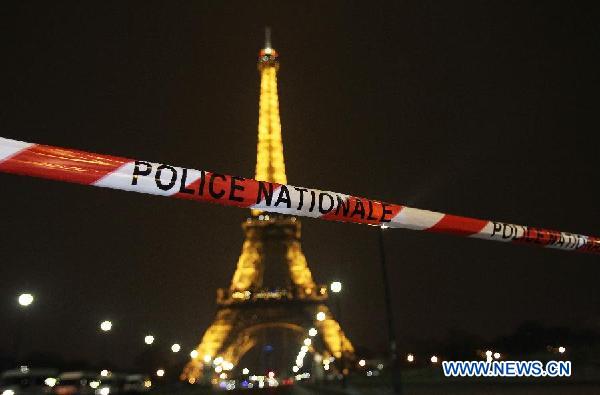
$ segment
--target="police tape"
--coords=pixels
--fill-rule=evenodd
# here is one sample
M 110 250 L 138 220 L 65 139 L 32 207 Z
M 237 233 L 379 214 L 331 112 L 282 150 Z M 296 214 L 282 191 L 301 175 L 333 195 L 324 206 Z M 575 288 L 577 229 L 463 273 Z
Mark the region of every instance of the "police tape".
M 109 188 L 247 208 L 268 212 L 316 218 L 335 221 L 352 222 L 394 228 L 401 228 L 451 234 L 482 239 L 535 245 L 557 249 L 600 254 L 600 238 L 528 226 L 458 216 L 414 208 L 333 192 L 262 181 L 158 163 L 130 159 L 50 146 L 27 143 L 0 137 L 0 171 L 10 173 Z

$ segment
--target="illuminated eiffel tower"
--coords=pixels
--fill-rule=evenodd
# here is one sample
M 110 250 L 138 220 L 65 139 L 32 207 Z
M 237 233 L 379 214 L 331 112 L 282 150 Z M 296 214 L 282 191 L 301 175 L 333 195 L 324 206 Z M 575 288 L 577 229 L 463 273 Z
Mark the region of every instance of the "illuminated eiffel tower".
M 354 350 L 325 303 L 328 298 L 327 287 L 315 283 L 301 248 L 301 223 L 296 217 L 263 213 L 253 209 L 251 215 L 242 225 L 245 239 L 231 284 L 228 289 L 218 289 L 217 294 L 218 311 L 213 322 L 204 334 L 201 341 L 181 375 L 181 379 L 194 383 L 201 379 L 208 380 L 224 373 L 230 377 L 242 373 L 238 363 L 251 349 L 264 347 L 265 340 L 276 331 L 285 332 L 299 350 L 306 338 L 311 338 L 307 353 L 312 354 L 316 364 L 326 364 L 333 359 L 354 360 Z M 271 47 L 270 32 L 267 28 L 265 47 L 259 52 L 258 67 L 261 76 L 260 91 L 256 179 L 278 183 L 287 183 L 284 160 L 277 88 L 278 52 Z M 287 367 L 288 371 L 278 371 L 282 375 L 292 375 L 293 358 Z

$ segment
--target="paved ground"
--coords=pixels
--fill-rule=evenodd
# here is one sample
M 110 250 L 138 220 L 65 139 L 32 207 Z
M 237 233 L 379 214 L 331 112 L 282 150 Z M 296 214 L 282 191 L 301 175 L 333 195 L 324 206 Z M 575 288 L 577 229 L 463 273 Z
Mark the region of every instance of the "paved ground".
M 595 395 L 600 394 L 600 384 L 596 383 L 584 384 L 578 383 L 574 384 L 564 383 L 543 383 L 539 384 L 529 383 L 520 384 L 516 383 L 491 384 L 485 383 L 437 383 L 435 384 L 409 384 L 404 387 L 403 395 L 514 395 L 561 395 L 565 394 L 582 395 Z M 352 387 L 344 391 L 336 387 L 313 387 L 292 386 L 255 390 L 247 390 L 216 392 L 214 394 L 250 395 L 254 394 L 265 395 L 366 395 L 393 395 L 389 389 L 384 387 L 357 388 Z M 182 395 L 203 395 L 211 392 L 193 392 L 184 391 Z M 168 391 L 163 394 L 177 394 L 180 392 Z

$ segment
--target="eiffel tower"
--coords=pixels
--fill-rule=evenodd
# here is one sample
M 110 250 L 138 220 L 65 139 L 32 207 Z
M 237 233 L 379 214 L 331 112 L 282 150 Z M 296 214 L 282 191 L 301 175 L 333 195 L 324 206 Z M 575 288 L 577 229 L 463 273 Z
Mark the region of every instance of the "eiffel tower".
M 266 339 L 278 332 L 283 332 L 297 345 L 296 350 L 304 346 L 304 353 L 310 353 L 320 368 L 329 369 L 329 361 L 344 361 L 354 359 L 354 349 L 326 304 L 328 297 L 327 287 L 315 283 L 301 248 L 301 224 L 297 217 L 265 213 L 252 209 L 251 216 L 241 224 L 245 236 L 240 257 L 229 288 L 216 290 L 218 310 L 213 322 L 206 331 L 181 375 L 181 379 L 193 383 L 225 375 L 233 376 L 242 373 L 238 363 L 251 349 L 264 347 Z M 284 160 L 277 88 L 277 73 L 279 68 L 278 53 L 270 44 L 270 29 L 266 29 L 265 47 L 259 51 L 258 68 L 261 77 L 259 111 L 256 179 L 278 183 L 287 183 Z M 291 359 L 287 371 L 279 371 L 282 376 L 295 374 L 302 362 L 293 367 Z M 333 363 L 333 368 L 339 371 L 343 366 Z

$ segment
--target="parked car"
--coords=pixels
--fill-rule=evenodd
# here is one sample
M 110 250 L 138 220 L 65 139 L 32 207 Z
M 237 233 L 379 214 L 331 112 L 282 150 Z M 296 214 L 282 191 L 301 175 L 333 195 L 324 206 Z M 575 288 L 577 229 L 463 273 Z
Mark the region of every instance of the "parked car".
M 96 373 L 80 371 L 74 372 L 66 372 L 59 375 L 58 380 L 53 389 L 53 393 L 57 395 L 97 395 L 101 382 Z
M 133 374 L 125 377 L 125 382 L 123 388 L 123 392 L 126 394 L 140 394 L 145 393 L 150 391 L 152 383 L 149 377 L 141 374 Z
M 30 369 L 26 367 L 22 367 L 19 369 L 6 371 L 0 374 L 0 395 L 31 395 L 48 394 L 52 393 L 52 386 L 56 383 L 56 379 L 58 371 L 53 369 Z

